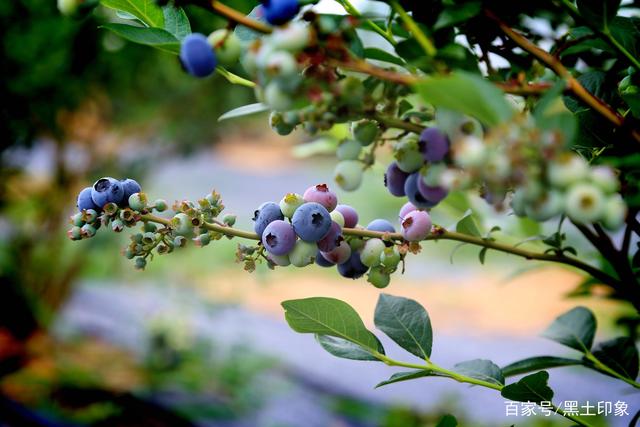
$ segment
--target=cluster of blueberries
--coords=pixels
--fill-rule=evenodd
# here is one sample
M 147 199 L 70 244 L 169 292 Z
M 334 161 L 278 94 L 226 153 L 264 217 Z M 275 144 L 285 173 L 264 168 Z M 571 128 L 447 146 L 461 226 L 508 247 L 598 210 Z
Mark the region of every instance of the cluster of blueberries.
M 380 288 L 389 284 L 389 274 L 394 272 L 402 258 L 394 243 L 378 238 L 370 238 L 366 240 L 353 236 L 347 241 L 343 234 L 343 228 L 358 228 L 358 214 L 355 209 L 347 205 L 339 205 L 336 195 L 325 183 L 309 187 L 303 194 L 289 193 L 279 203 L 265 202 L 256 210 L 254 218 L 254 230 L 261 238 L 262 243 L 268 253 L 268 259 L 275 264 L 282 266 L 292 265 L 301 267 L 314 263 L 324 267 L 337 266 L 338 273 L 347 278 L 359 278 L 369 271 L 369 281 Z M 432 225 L 429 215 L 426 211 L 419 210 L 408 202 L 400 211 L 402 236 L 406 241 L 421 241 L 430 234 Z M 396 229 L 388 220 L 376 219 L 367 225 L 366 230 L 384 233 L 396 233 Z
M 394 147 L 394 155 L 396 160 L 389 165 L 385 174 L 385 185 L 392 196 L 401 197 L 406 196 L 411 203 L 418 208 L 423 209 L 431 208 L 435 206 L 446 197 L 448 193 L 447 189 L 439 185 L 439 176 L 430 172 L 440 170 L 440 166 L 449 153 L 450 144 L 446 135 L 434 126 L 424 130 L 417 139 L 414 134 L 404 138 Z
M 93 186 L 84 188 L 79 194 L 77 198 L 77 207 L 80 212 L 84 210 L 93 210 L 96 212 L 101 212 L 106 204 L 113 203 L 119 207 L 129 207 L 129 199 L 131 195 L 141 192 L 141 187 L 136 180 L 128 178 L 124 180 L 119 180 L 109 177 L 105 177 L 96 181 Z
M 212 74 L 219 62 L 226 64 L 233 64 L 238 60 L 241 50 L 239 41 L 233 33 L 227 30 L 218 30 L 208 37 L 199 33 L 194 33 L 185 37 L 181 43 L 180 60 L 185 70 L 190 74 L 196 77 L 203 78 Z M 282 25 L 290 21 L 300 10 L 299 0 L 261 0 L 262 15 L 266 21 L 272 25 Z

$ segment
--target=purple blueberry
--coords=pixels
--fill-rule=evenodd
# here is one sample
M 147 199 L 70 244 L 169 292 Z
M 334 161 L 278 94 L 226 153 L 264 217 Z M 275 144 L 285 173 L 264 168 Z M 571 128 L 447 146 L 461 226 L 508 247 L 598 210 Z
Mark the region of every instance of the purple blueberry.
M 131 195 L 137 193 L 141 193 L 141 187 L 138 182 L 132 179 L 128 178 L 121 181 L 124 191 L 124 195 L 123 202 L 125 206 L 128 204 L 128 200 Z
M 303 198 L 305 202 L 314 202 L 318 203 L 322 205 L 330 212 L 336 208 L 337 204 L 337 197 L 334 192 L 330 190 L 326 184 L 319 184 L 308 188 L 303 194 Z
M 342 229 L 339 224 L 334 221 L 332 221 L 331 225 L 328 232 L 326 234 L 322 239 L 318 241 L 318 246 L 319 250 L 324 252 L 328 252 L 336 248 L 344 239 L 342 235 Z
M 329 213 L 325 207 L 318 203 L 310 202 L 302 205 L 295 211 L 292 217 L 292 223 L 295 231 L 301 240 L 308 242 L 316 242 L 322 239 L 327 233 L 332 225 L 332 221 Z
M 432 226 L 432 222 L 429 215 L 426 211 L 412 211 L 405 216 L 402 222 L 402 233 L 404 238 L 408 241 L 420 241 L 425 239 L 430 234 Z
M 265 19 L 272 25 L 281 25 L 286 23 L 292 19 L 298 13 L 300 6 L 298 0 L 261 0 Z
M 395 233 L 395 227 L 388 220 L 382 219 L 375 219 L 368 224 L 366 228 L 368 230 L 380 232 L 384 232 Z
M 345 224 L 344 225 L 345 228 L 352 228 L 356 226 L 358 222 L 359 217 L 357 211 L 352 207 L 348 205 L 341 204 L 336 207 L 336 210 L 340 212 L 343 215 Z
M 98 207 L 102 208 L 108 203 L 114 203 L 119 206 L 123 203 L 124 191 L 122 184 L 116 179 L 110 177 L 106 177 L 100 179 L 94 183 L 92 190 L 91 197 L 93 201 Z
M 274 221 L 279 220 L 284 220 L 284 216 L 281 211 L 279 205 L 273 202 L 265 202 L 255 211 L 253 220 L 255 221 L 254 230 L 258 236 L 263 236 L 264 231 L 269 224 Z
M 409 174 L 401 170 L 398 166 L 396 162 L 392 162 L 389 166 L 384 176 L 384 183 L 387 188 L 392 195 L 397 197 L 401 197 L 405 195 L 405 191 L 404 188 L 406 180 Z
M 350 244 L 344 240 L 335 248 L 329 252 L 321 252 L 321 254 L 325 259 L 334 264 L 340 264 L 344 263 L 348 260 L 351 255 L 352 250 Z
M 424 159 L 431 162 L 438 162 L 444 159 L 449 151 L 449 142 L 447 136 L 437 128 L 433 127 L 425 129 L 421 134 L 419 142 L 422 154 Z
M 423 197 L 429 202 L 436 204 L 443 200 L 448 194 L 448 191 L 444 188 L 440 186 L 428 186 L 421 177 L 417 182 L 418 190 Z
M 181 45 L 180 52 L 180 59 L 186 71 L 193 76 L 202 78 L 208 76 L 213 73 L 217 64 L 217 59 L 214 50 L 207 41 L 207 37 L 202 34 L 196 33 L 192 33 L 184 38 Z
M 85 187 L 79 194 L 77 200 L 77 207 L 79 211 L 87 210 L 91 209 L 97 212 L 101 211 L 100 207 L 95 204 L 92 198 L 92 187 Z
M 417 208 L 410 202 L 406 202 L 401 208 L 399 212 L 399 218 L 402 220 L 409 212 L 417 210 Z
M 295 244 L 296 238 L 295 232 L 290 224 L 282 220 L 275 220 L 267 225 L 262 235 L 262 242 L 266 250 L 274 255 L 284 255 L 290 253 Z
M 318 252 L 315 259 L 316 264 L 322 267 L 331 267 L 335 265 L 336 264 L 326 259 L 320 251 L 318 251 Z
M 420 192 L 418 188 L 418 181 L 423 180 L 420 174 L 416 172 L 410 175 L 407 179 L 405 186 L 405 191 L 406 195 L 409 200 L 416 208 L 421 209 L 430 208 L 436 205 L 435 204 L 427 200 Z
M 346 278 L 356 279 L 363 276 L 367 272 L 369 268 L 365 265 L 361 261 L 359 252 L 353 252 L 347 261 L 341 264 L 339 264 L 337 268 L 340 275 Z

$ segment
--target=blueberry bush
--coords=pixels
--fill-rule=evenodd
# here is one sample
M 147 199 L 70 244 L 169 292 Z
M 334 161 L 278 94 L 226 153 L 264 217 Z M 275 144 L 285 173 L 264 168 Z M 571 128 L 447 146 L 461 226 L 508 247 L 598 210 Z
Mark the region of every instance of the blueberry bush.
M 236 216 L 225 213 L 221 195 L 214 191 L 196 202 L 151 200 L 134 179 L 103 178 L 80 192 L 68 235 L 73 241 L 91 238 L 103 227 L 118 232 L 139 226 L 123 253 L 141 270 L 157 255 L 169 254 L 191 243 L 203 247 L 223 238 L 241 239 L 236 257 L 250 273 L 260 263 L 272 268 L 319 266 L 336 268 L 339 275 L 352 280 L 363 277 L 376 288 L 386 288 L 428 241 L 451 240 L 478 247 L 480 263 L 491 250 L 536 262 L 559 264 L 583 273 L 585 279 L 577 292 L 587 296 L 596 285 L 607 289 L 607 296 L 640 311 L 639 186 L 640 145 L 640 20 L 635 3 L 622 5 L 620 0 L 557 0 L 545 2 L 503 2 L 496 0 L 445 0 L 368 2 L 367 10 L 359 10 L 348 0 L 335 0 L 345 11 L 341 14 L 322 13 L 313 0 L 263 0 L 247 15 L 218 0 L 99 0 L 100 5 L 116 11 L 119 20 L 101 26 L 134 43 L 148 45 L 178 57 L 184 71 L 197 79 L 220 73 L 230 83 L 254 88 L 257 102 L 227 112 L 220 121 L 269 110 L 269 124 L 277 134 L 286 135 L 297 129 L 314 135 L 348 123 L 351 134 L 336 146 L 335 185 L 346 191 L 358 190 L 365 170 L 385 160 L 384 149 L 394 156 L 380 182 L 392 196 L 406 199 L 397 224 L 381 218 L 360 226 L 356 207 L 341 204 L 327 183 L 312 185 L 302 194 L 288 193 L 280 200 L 266 201 L 255 210 L 253 231 L 235 228 Z M 297 332 L 314 334 L 320 346 L 337 357 L 380 362 L 404 368 L 378 386 L 432 376 L 494 389 L 507 399 L 536 403 L 579 425 L 592 425 L 588 419 L 563 412 L 553 404 L 553 391 L 547 384 L 549 368 L 580 365 L 637 389 L 638 357 L 634 334 L 595 344 L 596 317 L 586 307 L 577 307 L 557 318 L 542 335 L 577 351 L 576 357 L 536 356 L 501 367 L 486 359 L 462 361 L 447 369 L 431 359 L 432 327 L 426 310 L 413 300 L 381 293 L 374 315 L 375 326 L 421 363 L 393 360 L 354 310 L 342 300 L 318 297 L 282 302 L 288 324 Z M 495 210 L 542 223 L 555 220 L 557 231 L 515 244 L 497 226 L 484 233 L 470 210 L 451 228 L 432 223 L 430 212 L 443 201 L 461 192 L 477 192 Z M 196 5 L 226 19 L 229 25 L 208 35 L 193 33 L 184 7 Z M 567 236 L 566 227 L 574 227 L 599 254 L 595 261 L 581 256 Z M 59 0 L 59 11 L 70 16 L 88 12 L 90 1 Z

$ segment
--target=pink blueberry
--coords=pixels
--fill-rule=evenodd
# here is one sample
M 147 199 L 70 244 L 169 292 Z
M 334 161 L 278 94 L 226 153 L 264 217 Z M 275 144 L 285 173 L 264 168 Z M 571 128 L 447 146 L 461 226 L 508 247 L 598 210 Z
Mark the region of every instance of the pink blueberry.
M 320 184 L 310 187 L 305 191 L 303 195 L 303 199 L 307 202 L 314 202 L 318 203 L 322 205 L 330 212 L 336 208 L 337 204 L 337 197 L 335 193 L 329 189 L 326 184 Z
M 408 241 L 419 241 L 425 239 L 430 234 L 432 223 L 430 216 L 426 211 L 412 211 L 405 216 L 402 222 L 401 226 L 403 237 Z

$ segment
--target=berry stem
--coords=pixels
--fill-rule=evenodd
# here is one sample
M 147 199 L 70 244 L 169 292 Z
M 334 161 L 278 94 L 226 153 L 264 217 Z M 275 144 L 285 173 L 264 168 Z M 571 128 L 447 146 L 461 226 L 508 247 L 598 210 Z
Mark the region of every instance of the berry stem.
M 617 127 L 623 127 L 625 124 L 624 118 L 620 115 L 610 106 L 602 100 L 591 93 L 580 83 L 558 59 L 549 53 L 543 50 L 530 41 L 521 34 L 510 27 L 495 14 L 491 10 L 485 9 L 485 15 L 497 23 L 501 30 L 514 42 L 523 49 L 528 52 L 563 79 L 565 79 L 567 86 L 567 90 Z M 630 132 L 632 137 L 638 142 L 640 142 L 640 131 L 636 129 L 631 129 Z
M 578 259 L 561 254 L 542 253 L 534 252 L 482 238 L 446 230 L 440 227 L 435 227 L 433 233 L 423 240 L 452 240 L 479 246 L 514 255 L 530 260 L 548 261 L 572 266 L 589 274 L 603 283 L 617 289 L 621 287 L 621 282 L 616 278 Z M 404 242 L 403 236 L 399 233 L 386 233 L 362 229 L 348 228 L 343 228 L 343 235 L 370 238 L 378 238 L 399 243 Z M 204 222 L 202 226 L 209 231 L 218 232 L 228 236 L 244 238 L 259 241 L 260 237 L 256 233 L 227 226 Z M 170 227 L 171 223 L 169 219 L 159 217 L 152 214 L 143 214 L 140 219 L 161 224 Z
M 409 14 L 404 9 L 397 0 L 391 0 L 390 3 L 392 8 L 398 15 L 401 19 L 409 32 L 414 36 L 417 42 L 421 45 L 427 56 L 432 57 L 436 55 L 437 51 L 435 46 Z
M 232 84 L 242 85 L 248 87 L 253 88 L 257 85 L 252 81 L 248 80 L 228 71 L 225 68 L 218 66 L 215 71 L 222 76 L 228 81 Z
M 247 27 L 261 33 L 268 34 L 273 31 L 273 28 L 261 22 L 248 17 L 239 11 L 228 6 L 217 0 L 211 0 L 210 4 L 212 9 L 218 14 L 236 23 Z
M 394 46 L 398 43 L 393 36 L 393 34 L 389 33 L 383 29 L 370 19 L 364 19 L 363 22 L 370 30 L 378 34 Z M 337 0 L 347 13 L 357 18 L 362 19 L 362 15 L 356 7 L 348 0 Z
M 378 113 L 372 114 L 372 118 L 380 123 L 386 127 L 391 128 L 401 129 L 418 134 L 420 134 L 425 128 L 424 126 L 413 123 L 400 119 L 394 117 L 386 116 Z

